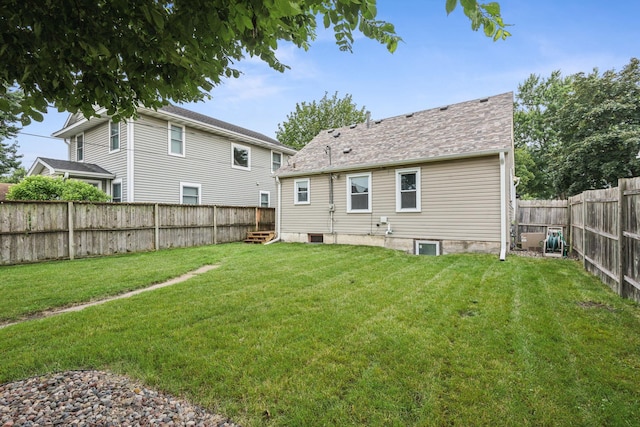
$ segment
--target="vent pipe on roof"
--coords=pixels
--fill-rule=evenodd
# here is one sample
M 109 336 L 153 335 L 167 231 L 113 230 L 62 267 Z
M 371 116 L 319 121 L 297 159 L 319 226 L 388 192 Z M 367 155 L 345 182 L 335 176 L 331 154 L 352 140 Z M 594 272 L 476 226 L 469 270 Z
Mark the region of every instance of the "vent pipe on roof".
M 479 102 L 482 103 L 486 102 L 490 99 L 488 98 L 482 98 L 484 99 L 480 99 Z
M 370 118 L 371 114 L 370 111 L 367 111 L 366 114 L 366 128 L 369 129 L 370 127 Z

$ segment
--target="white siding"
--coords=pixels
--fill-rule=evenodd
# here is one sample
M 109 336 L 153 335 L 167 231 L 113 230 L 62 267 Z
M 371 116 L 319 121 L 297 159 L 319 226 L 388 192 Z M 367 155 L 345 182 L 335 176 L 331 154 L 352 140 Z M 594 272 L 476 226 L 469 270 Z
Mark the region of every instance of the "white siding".
M 142 115 L 134 124 L 135 144 L 135 201 L 149 201 L 165 203 L 180 203 L 180 182 L 200 183 L 202 187 L 202 203 L 241 206 L 258 206 L 260 191 L 269 191 L 272 198 L 271 203 L 274 207 L 277 201 L 275 181 L 270 171 L 271 163 L 271 150 L 251 145 L 251 171 L 235 169 L 231 167 L 231 141 L 187 126 L 185 130 L 185 157 L 180 157 L 168 155 L 168 132 L 167 121 Z
M 84 132 L 84 159 L 83 163 L 89 163 L 96 164 L 114 174 L 116 179 L 122 179 L 122 196 L 124 201 L 128 200 L 126 192 L 127 179 L 126 172 L 126 160 L 127 146 L 126 133 L 127 131 L 126 124 L 124 121 L 120 123 L 120 151 L 109 154 L 109 126 L 108 122 L 103 122 L 92 128 Z M 75 136 L 71 138 L 70 149 L 70 161 L 77 161 L 76 156 L 76 139 Z M 108 193 L 110 193 L 110 188 L 101 188 Z M 110 186 L 110 181 L 105 185 Z
M 338 234 L 384 236 L 388 226 L 380 221 L 381 217 L 387 217 L 393 231 L 392 237 L 399 238 L 500 242 L 500 206 L 499 157 L 495 155 L 479 158 L 421 164 L 421 212 L 396 212 L 396 186 L 395 182 L 396 168 L 371 170 L 372 213 L 347 213 L 346 173 L 340 173 L 334 184 L 335 221 L 334 228 Z M 328 233 L 331 226 L 329 219 L 328 175 L 311 176 L 311 205 L 293 205 L 293 178 L 283 178 L 282 233 Z

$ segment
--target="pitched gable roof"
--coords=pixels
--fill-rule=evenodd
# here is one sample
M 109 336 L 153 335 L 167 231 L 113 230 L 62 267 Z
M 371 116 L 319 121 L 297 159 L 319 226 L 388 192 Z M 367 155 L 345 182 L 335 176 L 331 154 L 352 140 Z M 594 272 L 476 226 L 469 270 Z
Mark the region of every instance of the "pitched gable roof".
M 460 157 L 475 156 L 512 150 L 513 94 L 509 93 L 494 96 L 370 122 L 369 126 L 361 124 L 321 132 L 276 173 L 280 176 L 295 175 L 406 164 Z
M 189 110 L 171 104 L 155 110 L 141 107 L 138 109 L 139 113 L 156 117 L 165 120 L 175 121 L 208 132 L 226 136 L 241 142 L 262 146 L 280 151 L 289 154 L 293 154 L 297 151 L 282 144 L 278 141 L 263 134 Z M 68 118 L 63 128 L 53 133 L 53 137 L 70 138 L 84 131 L 109 120 L 109 116 L 106 115 L 106 109 L 96 110 L 100 117 L 92 117 L 88 120 L 79 113 L 71 114 Z
M 47 168 L 50 175 L 62 175 L 68 172 L 72 176 L 114 179 L 115 175 L 103 168 L 95 164 L 63 160 L 38 157 L 28 172 L 28 175 L 38 174 L 42 168 Z

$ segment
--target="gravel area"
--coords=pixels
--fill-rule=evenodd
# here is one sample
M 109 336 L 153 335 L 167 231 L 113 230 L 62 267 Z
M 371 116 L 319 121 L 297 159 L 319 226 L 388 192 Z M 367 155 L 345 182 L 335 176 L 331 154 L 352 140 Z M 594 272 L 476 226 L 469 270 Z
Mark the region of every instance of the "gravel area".
M 223 416 L 209 413 L 202 409 L 183 400 L 148 389 L 126 377 L 102 371 L 69 371 L 0 385 L 0 427 L 31 426 L 195 426 L 240 427 Z

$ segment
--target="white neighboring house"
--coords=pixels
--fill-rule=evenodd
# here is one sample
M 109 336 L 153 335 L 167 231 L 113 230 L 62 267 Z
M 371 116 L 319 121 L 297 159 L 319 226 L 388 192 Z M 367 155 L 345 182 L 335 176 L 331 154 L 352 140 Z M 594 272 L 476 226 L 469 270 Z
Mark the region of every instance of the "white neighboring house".
M 170 105 L 156 110 L 140 108 L 136 119 L 113 122 L 104 109 L 98 111 L 100 116 L 87 119 L 81 114 L 71 114 L 62 129 L 54 133 L 54 137 L 63 138 L 68 145 L 68 160 L 37 158 L 27 175 L 65 176 L 82 180 L 92 184 L 110 194 L 114 202 L 149 202 L 183 204 L 215 204 L 222 205 L 276 207 L 277 201 L 274 173 L 296 151 L 265 135 L 176 106 Z

